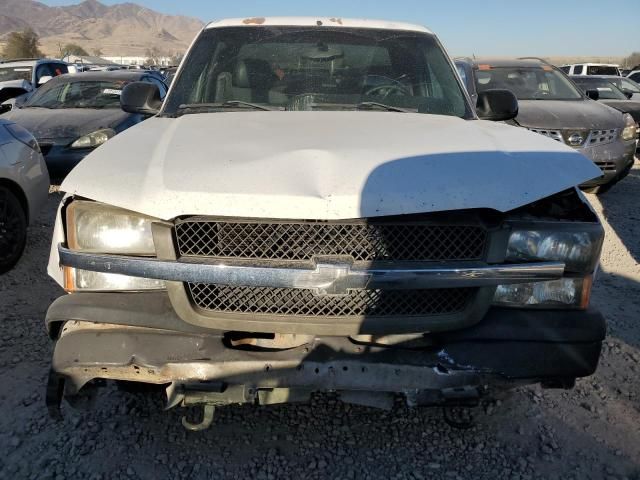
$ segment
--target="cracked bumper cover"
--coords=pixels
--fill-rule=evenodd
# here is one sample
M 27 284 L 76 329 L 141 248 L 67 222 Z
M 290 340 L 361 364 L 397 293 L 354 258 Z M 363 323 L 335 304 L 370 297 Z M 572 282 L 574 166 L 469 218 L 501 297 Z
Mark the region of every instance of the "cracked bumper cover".
M 635 141 L 624 142 L 594 147 L 587 147 L 581 152 L 597 164 L 607 163 L 611 163 L 615 165 L 615 169 L 611 169 L 604 171 L 601 177 L 587 182 L 581 185 L 583 187 L 591 187 L 600 185 L 604 185 L 619 178 L 629 167 L 633 165 L 635 152 L 637 147 Z
M 67 394 L 73 394 L 88 382 L 98 378 L 192 387 L 212 382 L 227 387 L 242 386 L 248 392 L 264 389 L 287 389 L 309 391 L 438 392 L 520 381 L 526 383 L 572 379 L 591 375 L 596 370 L 606 329 L 603 317 L 596 311 L 515 310 L 492 308 L 479 325 L 463 330 L 426 335 L 428 346 L 417 349 L 384 347 L 358 344 L 347 337 L 315 336 L 313 340 L 302 346 L 281 351 L 250 351 L 228 348 L 223 342 L 223 333 L 204 329 L 183 322 L 172 310 L 164 293 L 150 293 L 145 295 L 107 294 L 108 302 L 96 300 L 101 294 L 73 295 L 59 299 L 48 312 L 47 321 L 53 335 L 61 322 L 67 322 L 58 336 L 52 362 L 53 371 L 67 379 Z M 130 308 L 132 302 L 140 304 L 138 310 Z

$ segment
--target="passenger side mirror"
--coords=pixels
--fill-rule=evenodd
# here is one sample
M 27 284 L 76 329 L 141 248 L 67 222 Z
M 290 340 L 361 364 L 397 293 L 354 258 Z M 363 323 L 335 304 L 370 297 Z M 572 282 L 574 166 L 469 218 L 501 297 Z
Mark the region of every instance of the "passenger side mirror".
M 622 89 L 623 92 L 627 98 L 627 99 L 631 99 L 633 97 L 634 93 L 633 91 L 625 89 Z
M 152 116 L 158 114 L 162 106 L 162 100 L 160 90 L 158 86 L 154 84 L 146 82 L 135 82 L 128 85 L 123 89 L 120 100 L 122 110 L 128 113 L 147 115 Z
M 504 121 L 514 119 L 518 114 L 519 110 L 518 101 L 515 95 L 510 90 L 496 89 L 492 89 L 478 93 L 478 98 L 476 108 L 477 113 L 480 119 L 494 121 Z
M 599 91 L 597 90 L 587 90 L 586 92 L 586 96 L 591 99 L 596 101 L 599 100 Z

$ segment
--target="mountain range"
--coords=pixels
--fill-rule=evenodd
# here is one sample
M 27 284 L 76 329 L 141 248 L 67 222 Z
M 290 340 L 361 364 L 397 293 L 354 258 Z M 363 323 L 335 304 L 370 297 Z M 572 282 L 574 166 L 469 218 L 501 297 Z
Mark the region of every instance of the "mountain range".
M 203 26 L 203 22 L 197 19 L 183 16 L 165 15 L 133 3 L 126 3 L 107 6 L 96 0 L 88 0 L 75 5 L 52 7 L 34 0 L 0 0 L 0 41 L 13 31 L 20 31 L 30 26 L 40 37 L 41 47 L 44 53 L 55 56 L 59 56 L 60 46 L 70 43 L 78 44 L 90 53 L 99 50 L 104 56 L 145 56 L 148 50 L 155 47 L 164 55 L 172 55 L 184 52 L 196 34 Z

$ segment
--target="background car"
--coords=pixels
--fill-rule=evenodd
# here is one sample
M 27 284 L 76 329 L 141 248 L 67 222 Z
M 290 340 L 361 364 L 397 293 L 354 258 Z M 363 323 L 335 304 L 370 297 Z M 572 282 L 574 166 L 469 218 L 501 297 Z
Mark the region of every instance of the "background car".
M 165 76 L 165 80 L 166 84 L 170 86 L 173 82 L 177 73 L 178 69 L 178 67 L 171 67 L 169 68 L 168 68 L 163 72 Z
M 611 75 L 621 76 L 619 65 L 609 64 L 586 63 L 584 64 L 579 64 L 565 65 L 559 68 L 568 75 Z
M 15 109 L 8 113 L 4 117 L 25 127 L 37 138 L 45 158 L 52 179 L 57 181 L 65 177 L 85 156 L 117 134 L 146 119 L 143 115 L 126 113 L 120 107 L 120 95 L 124 87 L 130 83 L 137 81 L 154 83 L 159 89 L 163 98 L 168 89 L 160 79 L 159 74 L 150 74 L 146 72 L 124 71 L 115 72 L 89 72 L 78 75 L 68 75 L 54 79 L 36 93 L 20 108 Z
M 495 89 L 508 89 L 518 97 L 519 113 L 512 123 L 575 148 L 593 161 L 603 172 L 602 178 L 584 184 L 583 188 L 593 192 L 606 190 L 625 177 L 633 166 L 636 143 L 636 127 L 631 118 L 600 103 L 591 101 L 578 87 L 557 68 L 541 60 L 529 58 L 525 59 L 461 59 L 455 60 L 458 70 L 475 102 L 479 93 Z M 633 127 L 633 133 L 626 129 L 630 120 Z
M 27 225 L 35 218 L 38 211 L 47 198 L 49 189 L 49 175 L 35 138 L 25 129 L 14 123 L 0 119 L 0 273 L 4 273 L 12 268 L 18 261 L 25 247 L 27 235 Z
M 640 83 L 640 70 L 634 70 L 628 74 L 626 78 L 628 78 L 632 80 L 637 83 Z
M 633 118 L 639 130 L 640 128 L 640 101 L 636 101 L 630 98 L 612 82 L 608 78 L 596 77 L 571 77 L 584 92 L 598 92 L 598 100 L 603 103 L 624 113 L 629 113 Z M 640 130 L 637 131 L 638 135 L 640 135 Z
M 599 76 L 594 78 L 600 78 L 604 79 L 613 84 L 620 90 L 624 93 L 627 98 L 634 101 L 640 101 L 640 84 L 628 78 L 615 76 Z M 584 77 L 575 77 L 574 80 L 577 79 Z
M 30 92 L 45 84 L 51 79 L 57 76 L 69 73 L 68 64 L 62 61 L 50 59 L 18 59 L 0 63 L 0 103 L 10 99 L 15 98 Z

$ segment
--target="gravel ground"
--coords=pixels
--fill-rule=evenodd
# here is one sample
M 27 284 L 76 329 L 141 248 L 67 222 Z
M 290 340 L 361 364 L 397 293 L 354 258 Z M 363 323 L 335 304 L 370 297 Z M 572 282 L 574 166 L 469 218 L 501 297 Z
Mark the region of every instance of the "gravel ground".
M 605 313 L 611 325 L 599 371 L 592 378 L 581 380 L 573 391 L 543 391 L 538 387 L 522 388 L 499 400 L 488 402 L 479 410 L 477 425 L 468 431 L 452 430 L 444 423 L 440 409 L 409 410 L 399 405 L 392 413 L 341 404 L 330 396 L 317 396 L 310 405 L 273 407 L 229 407 L 219 411 L 215 428 L 200 434 L 189 434 L 180 426 L 180 411 L 162 412 L 162 399 L 125 393 L 109 387 L 100 395 L 92 412 L 66 409 L 63 423 L 49 421 L 44 404 L 44 386 L 52 347 L 42 328 L 47 305 L 63 292 L 46 276 L 45 270 L 54 215 L 60 196 L 54 193 L 32 230 L 26 255 L 16 270 L 0 278 L 0 319 L 3 328 L 0 347 L 0 478 L 60 479 L 73 478 L 107 479 L 222 478 L 306 478 L 579 479 L 640 479 L 640 325 L 640 163 L 627 179 L 603 197 L 588 196 L 606 224 L 607 241 L 593 303 Z

